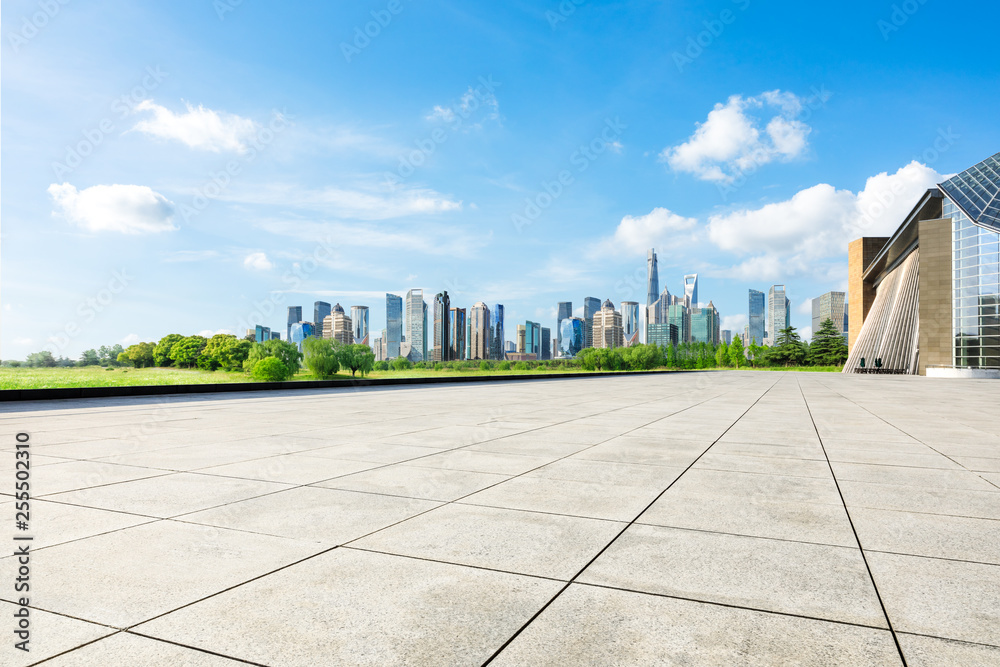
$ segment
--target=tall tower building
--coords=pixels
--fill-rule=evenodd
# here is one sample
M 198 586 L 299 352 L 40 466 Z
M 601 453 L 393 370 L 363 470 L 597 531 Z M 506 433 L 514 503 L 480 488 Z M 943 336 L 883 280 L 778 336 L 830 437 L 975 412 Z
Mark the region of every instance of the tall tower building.
M 774 285 L 769 289 L 768 302 L 768 307 L 766 345 L 773 345 L 777 338 L 781 330 L 790 326 L 790 302 L 786 296 L 785 285 Z
M 562 329 L 561 324 L 563 320 L 572 317 L 572 302 L 558 302 L 557 321 L 557 329 L 556 333 L 557 341 L 556 356 L 560 355 L 562 347 L 561 342 Z
M 615 348 L 623 346 L 624 340 L 621 314 L 614 310 L 613 304 L 610 300 L 606 300 L 599 311 L 594 315 L 592 336 L 594 348 Z
M 302 306 L 288 306 L 287 321 L 286 340 L 291 342 L 291 335 L 292 325 L 302 321 Z
M 750 289 L 748 299 L 748 319 L 747 332 L 749 336 L 747 343 L 754 342 L 759 345 L 763 345 L 765 336 L 766 325 L 765 304 L 765 296 L 763 292 Z
M 418 362 L 426 359 L 425 313 L 426 307 L 424 303 L 422 289 L 410 289 L 407 293 L 405 300 L 406 307 L 405 324 L 405 336 L 411 347 L 410 358 Z
M 517 325 L 516 346 L 516 354 L 525 354 L 527 351 L 527 340 L 526 325 Z
M 564 319 L 561 323 L 561 329 L 559 343 L 562 346 L 559 352 L 560 357 L 567 358 L 573 358 L 585 345 L 585 338 L 584 331 L 585 323 L 582 318 L 574 317 Z
M 492 327 L 490 335 L 491 354 L 490 358 L 496 360 L 504 360 L 506 352 L 505 345 L 504 316 L 505 310 L 503 304 L 495 304 L 491 316 L 491 321 Z
M 434 300 L 434 342 L 431 361 L 449 361 L 451 356 L 450 323 L 450 299 L 446 290 L 435 295 Z
M 465 308 L 459 308 L 455 307 L 450 309 L 450 321 L 451 331 L 450 335 L 451 347 L 451 360 L 464 360 L 466 352 L 466 335 L 467 331 L 466 320 L 467 313 Z
M 651 305 L 657 300 L 659 292 L 659 286 L 657 260 L 657 256 L 654 249 L 650 248 L 648 252 L 647 261 L 647 307 Z
M 370 345 L 369 326 L 369 308 L 366 306 L 351 306 L 351 319 L 353 326 L 353 333 L 354 343 L 359 344 Z
M 595 314 L 601 310 L 601 303 L 599 299 L 592 297 L 584 297 L 584 304 L 585 338 L 585 347 L 594 347 L 592 335 L 593 331 L 593 322 Z
M 490 349 L 491 331 L 490 311 L 484 302 L 477 302 L 471 309 L 469 317 L 469 335 L 470 359 L 483 360 L 492 358 Z
M 386 333 L 383 339 L 383 344 L 386 348 L 385 359 L 393 359 L 400 356 L 400 350 L 403 336 L 402 315 L 402 298 L 397 295 L 386 293 Z
M 720 329 L 719 314 L 711 300 L 706 307 L 692 309 L 690 317 L 691 327 L 691 342 L 703 342 L 715 345 L 719 344 L 720 334 Z
M 313 320 L 316 330 L 314 334 L 318 337 L 324 337 L 323 324 L 326 318 L 331 312 L 331 304 L 321 301 L 316 301 L 314 304 L 314 316 Z
M 541 329 L 540 324 L 526 320 L 525 325 L 525 347 L 524 352 L 527 354 L 535 354 L 536 358 L 540 358 L 541 350 Z
M 831 319 L 838 331 L 842 331 L 846 343 L 848 332 L 845 292 L 828 292 L 812 300 L 812 332 L 814 336 L 826 319 Z
M 695 274 L 684 275 L 684 287 L 685 297 L 688 301 L 688 305 L 690 308 L 694 308 L 698 307 L 698 274 Z
M 331 313 L 324 321 L 324 325 L 323 329 L 325 338 L 331 338 L 345 345 L 353 344 L 354 340 L 353 335 L 353 327 L 351 318 L 347 316 L 343 308 L 338 303 L 331 309 Z
M 541 327 L 540 332 L 541 345 L 540 350 L 540 359 L 547 360 L 552 359 L 552 347 L 551 349 L 552 342 L 550 329 L 545 327 Z
M 624 346 L 629 347 L 639 343 L 639 303 L 630 301 L 623 301 L 621 304 L 621 315 L 623 328 Z

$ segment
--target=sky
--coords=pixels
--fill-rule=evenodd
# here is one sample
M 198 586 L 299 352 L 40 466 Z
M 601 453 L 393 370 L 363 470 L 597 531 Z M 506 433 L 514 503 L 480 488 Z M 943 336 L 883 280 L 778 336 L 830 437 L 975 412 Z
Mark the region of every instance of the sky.
M 717 306 L 725 328 L 743 331 L 748 290 L 786 284 L 794 326 L 810 335 L 810 299 L 830 290 L 846 291 L 848 241 L 892 233 L 926 188 L 1000 150 L 1000 61 L 995 54 L 997 3 L 926 0 L 814 3 L 729 0 L 674 2 L 366 0 L 352 3 L 178 0 L 168 3 L 61 0 L 7 0 L 2 4 L 0 79 L 0 358 L 17 360 L 43 348 L 73 359 L 94 346 L 157 340 L 168 333 L 240 333 L 257 323 L 284 331 L 288 305 L 311 314 L 313 301 L 370 306 L 373 337 L 385 326 L 385 293 L 449 291 L 453 306 L 504 303 L 509 335 L 525 319 L 555 328 L 556 302 L 569 301 L 581 312 L 583 297 L 645 302 L 647 249 L 658 251 L 660 286 L 683 295 L 683 275 L 698 272 L 700 300 Z

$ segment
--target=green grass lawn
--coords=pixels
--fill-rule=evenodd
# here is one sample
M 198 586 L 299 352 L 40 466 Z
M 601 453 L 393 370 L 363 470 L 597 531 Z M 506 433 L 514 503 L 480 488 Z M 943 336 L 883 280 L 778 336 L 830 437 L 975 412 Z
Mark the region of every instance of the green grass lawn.
M 209 371 L 169 368 L 117 368 L 109 370 L 99 367 L 54 368 L 0 367 L 0 390 L 125 386 L 136 386 L 254 382 L 247 374 L 240 372 Z M 469 371 L 418 369 L 404 371 L 373 371 L 367 378 L 429 378 L 463 376 L 494 376 L 535 375 L 541 376 L 559 373 L 586 374 L 590 372 L 577 367 L 563 367 L 552 369 Z M 751 369 L 744 367 L 739 370 L 758 370 L 840 372 L 840 367 L 783 367 Z M 317 380 L 303 368 L 292 380 Z M 349 382 L 353 379 L 348 372 L 342 370 L 331 379 Z

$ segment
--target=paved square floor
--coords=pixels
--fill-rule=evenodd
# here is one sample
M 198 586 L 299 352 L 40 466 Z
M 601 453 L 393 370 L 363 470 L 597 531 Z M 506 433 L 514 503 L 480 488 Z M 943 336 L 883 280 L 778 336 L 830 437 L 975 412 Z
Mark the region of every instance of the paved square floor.
M 0 665 L 427 665 L 594 665 L 1000 666 L 1000 382 L 771 372 L 691 372 L 659 375 L 393 388 L 1 404 L 0 538 L 9 541 L 14 532 L 14 433 L 29 432 L 32 457 L 31 653 L 13 649 L 15 558 L 0 557 Z

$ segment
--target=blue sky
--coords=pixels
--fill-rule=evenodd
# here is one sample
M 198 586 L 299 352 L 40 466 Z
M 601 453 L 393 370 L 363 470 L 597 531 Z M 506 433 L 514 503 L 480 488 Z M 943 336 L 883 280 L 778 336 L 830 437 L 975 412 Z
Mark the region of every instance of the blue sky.
M 747 289 L 787 284 L 796 327 L 809 327 L 808 299 L 846 286 L 846 241 L 891 232 L 923 189 L 999 150 L 1000 60 L 994 55 L 998 7 L 985 2 L 848 2 L 815 5 L 754 0 L 690 2 L 532 2 L 468 3 L 406 0 L 329 3 L 184 0 L 166 3 L 8 1 L 2 6 L 2 263 L 0 356 L 14 359 L 46 347 L 71 358 L 98 345 L 158 339 L 166 334 L 240 329 L 257 321 L 284 330 L 285 307 L 323 300 L 370 307 L 374 335 L 384 326 L 384 292 L 449 290 L 454 305 L 504 302 L 510 325 L 529 318 L 554 327 L 556 302 L 586 297 L 644 301 L 646 248 L 656 246 L 661 281 L 676 294 L 686 273 L 699 272 L 701 301 L 713 300 L 729 326 L 743 330 Z

